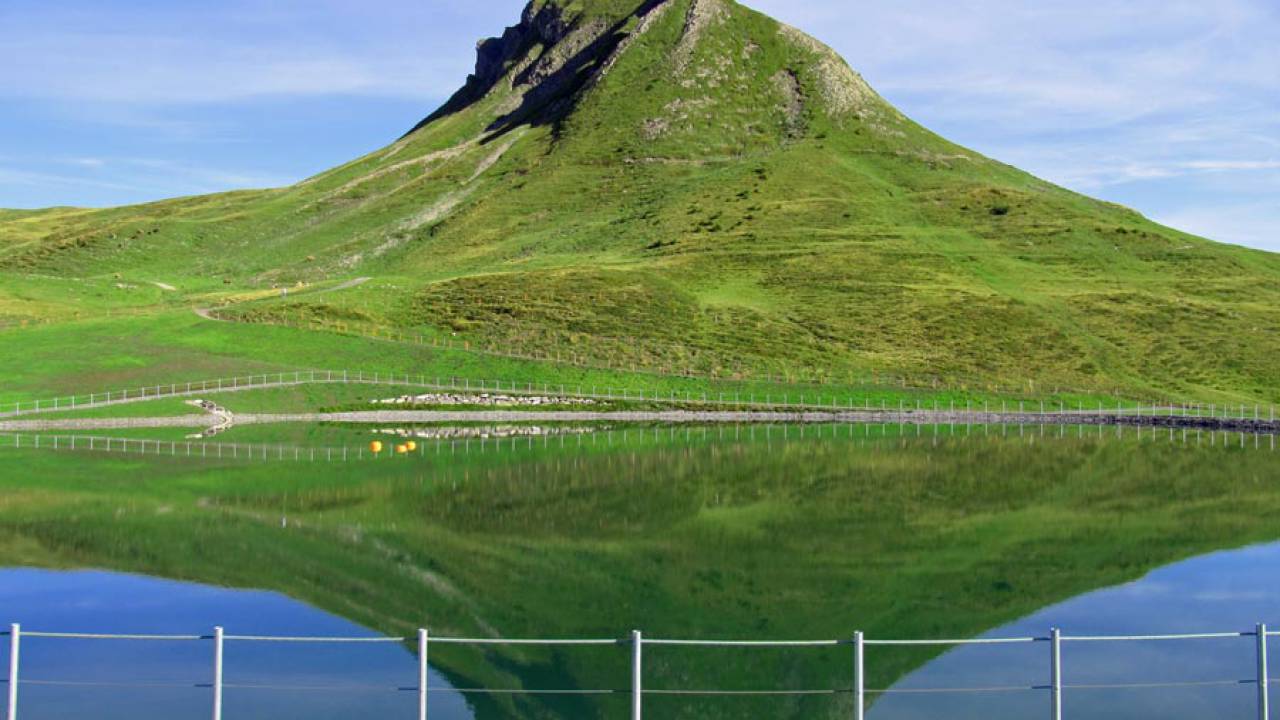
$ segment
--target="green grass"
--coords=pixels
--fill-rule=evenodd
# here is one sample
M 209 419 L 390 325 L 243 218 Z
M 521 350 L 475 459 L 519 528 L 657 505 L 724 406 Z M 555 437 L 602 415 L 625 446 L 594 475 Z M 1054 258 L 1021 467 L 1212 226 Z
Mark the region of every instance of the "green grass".
M 0 215 L 0 326 L 51 321 L 94 335 L 81 321 L 116 314 L 164 315 L 190 305 L 221 306 L 238 319 L 319 322 L 355 329 L 386 328 L 540 355 L 571 355 L 596 365 L 734 376 L 845 377 L 889 374 L 955 386 L 1069 388 L 1105 395 L 1280 400 L 1280 259 L 1271 254 L 1211 243 L 1149 222 L 1132 211 L 1070 193 L 945 141 L 905 118 L 815 47 L 780 32 L 775 22 L 734 4 L 692 44 L 682 39 L 687 0 L 678 0 L 612 62 L 607 76 L 578 93 L 567 116 L 532 107 L 526 124 L 494 137 L 484 131 L 511 99 L 504 86 L 383 149 L 290 188 L 196 197 L 101 211 L 61 210 Z M 196 373 L 221 367 L 225 355 L 243 355 L 226 332 L 227 345 L 174 336 L 166 353 Z M 626 17 L 627 3 L 561 3 L 579 31 Z M 60 381 L 81 387 L 122 374 L 84 359 Z M 792 70 L 804 101 L 798 115 L 788 117 L 778 72 Z M 320 337 L 343 366 L 364 362 L 371 351 Z M 335 283 L 361 275 L 374 278 L 363 286 L 332 292 Z M 17 349 L 34 330 L 9 330 Z
M 211 322 L 182 310 L 141 318 L 123 317 L 45 325 L 7 333 L 21 338 L 21 353 L 0 353 L 0 374 L 7 382 L 0 392 L 0 408 L 60 397 L 64 405 L 72 394 L 82 401 L 88 394 L 169 386 L 209 380 L 312 369 L 403 375 L 430 382 L 467 379 L 492 390 L 495 382 L 551 392 L 587 393 L 605 391 L 680 400 L 687 406 L 703 406 L 702 400 L 781 401 L 841 407 L 948 407 L 1015 406 L 1024 401 L 1036 408 L 1042 399 L 1050 409 L 1118 405 L 1115 398 L 1091 394 L 1054 393 L 1047 388 L 1029 387 L 1019 393 L 992 393 L 981 387 L 915 390 L 875 383 L 836 383 L 818 386 L 676 377 L 650 373 L 583 368 L 493 356 L 459 349 L 437 348 L 266 325 Z M 348 407 L 363 400 L 422 392 L 411 387 L 353 386 L 346 388 L 321 384 L 297 389 L 205 394 L 236 412 L 288 412 Z M 142 415 L 141 406 L 126 405 L 92 411 L 92 416 Z

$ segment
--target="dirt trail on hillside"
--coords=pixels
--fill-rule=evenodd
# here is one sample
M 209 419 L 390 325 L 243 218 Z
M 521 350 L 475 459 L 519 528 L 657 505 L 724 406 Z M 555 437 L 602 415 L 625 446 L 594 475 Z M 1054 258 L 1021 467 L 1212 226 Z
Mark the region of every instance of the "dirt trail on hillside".
M 295 296 L 307 297 L 356 288 L 370 281 L 372 277 L 358 277 L 329 288 L 323 288 L 315 290 L 298 292 Z M 195 314 L 203 319 L 218 322 L 231 322 L 213 315 L 213 308 L 192 307 Z

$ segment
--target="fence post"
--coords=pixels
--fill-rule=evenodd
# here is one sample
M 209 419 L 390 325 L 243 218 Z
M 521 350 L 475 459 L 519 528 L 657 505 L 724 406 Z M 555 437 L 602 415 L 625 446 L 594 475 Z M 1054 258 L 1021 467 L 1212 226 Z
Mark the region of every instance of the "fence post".
M 1050 633 L 1051 651 L 1051 720 L 1062 720 L 1063 716 L 1062 695 L 1062 669 L 1061 646 L 1061 631 L 1057 628 L 1053 628 Z
M 213 720 L 222 720 L 223 663 L 224 639 L 224 629 L 220 626 L 214 628 L 214 662 L 212 687 L 213 691 L 213 705 L 212 716 Z
M 854 720 L 864 720 L 865 716 L 865 640 L 863 631 L 857 631 L 854 635 L 854 681 L 853 692 Z
M 1259 720 L 1269 720 L 1269 689 L 1267 643 L 1267 626 L 1259 623 L 1256 627 L 1257 690 L 1258 696 L 1257 707 Z
M 19 624 L 12 624 L 10 630 L 10 656 L 9 660 L 7 716 L 8 720 L 17 720 L 19 673 L 19 663 L 21 628 Z
M 641 630 L 632 630 L 632 692 L 631 715 L 632 720 L 642 720 L 642 652 L 643 640 Z
M 418 681 L 418 720 L 427 720 L 428 712 L 428 649 L 429 639 L 428 632 L 425 628 L 418 631 L 419 668 Z

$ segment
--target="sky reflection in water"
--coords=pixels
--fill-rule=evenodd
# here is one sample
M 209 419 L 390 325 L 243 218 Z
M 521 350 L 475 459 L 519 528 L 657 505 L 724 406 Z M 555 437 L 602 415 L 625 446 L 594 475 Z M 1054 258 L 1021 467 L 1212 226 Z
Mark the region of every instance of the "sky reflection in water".
M 98 571 L 66 572 L 23 569 L 0 570 L 0 617 L 5 625 L 18 621 L 27 631 L 148 634 L 208 634 L 221 623 L 229 634 L 247 635 L 361 637 L 375 635 L 364 628 L 276 593 L 234 590 Z M 151 642 L 23 638 L 21 664 L 23 681 L 70 681 L 81 685 L 20 684 L 21 720 L 84 717 L 108 720 L 145 716 L 177 719 L 210 717 L 211 690 L 207 687 L 213 670 L 211 642 Z M 269 644 L 228 642 L 226 647 L 224 681 L 229 685 L 335 686 L 342 689 L 315 691 L 227 687 L 224 698 L 226 718 L 295 718 L 414 717 L 417 700 L 412 688 L 416 686 L 417 660 L 400 644 Z M 457 694 L 433 693 L 431 717 L 446 720 L 470 719 L 471 713 Z M 447 680 L 433 672 L 431 686 L 448 686 Z M 119 687 L 114 684 L 143 684 L 149 687 Z M 0 663 L 7 669 L 7 651 Z
M 1083 595 L 986 634 L 990 637 L 1045 636 L 1051 627 L 1060 627 L 1065 635 L 1125 635 L 1252 631 L 1256 623 L 1280 624 L 1280 543 L 1208 555 L 1160 569 L 1135 582 Z M 1252 680 L 1255 675 L 1255 639 L 1246 638 L 1153 642 L 1065 643 L 1063 651 L 1063 680 L 1066 685 L 1095 685 Z M 1082 689 L 1068 690 L 1064 696 L 1064 714 L 1091 719 L 1253 717 L 1257 691 L 1252 683 L 1219 686 Z M 1046 642 L 1022 646 L 970 646 L 951 651 L 897 683 L 894 689 L 947 688 L 1046 684 L 1049 677 L 1049 647 Z M 1047 716 L 1049 697 L 1045 691 L 930 695 L 888 695 L 879 700 L 868 715 L 875 720 L 913 720 L 917 718 L 1003 718 Z M 892 652 L 872 648 L 867 662 L 875 662 L 875 652 Z M 1280 645 L 1274 637 L 1270 643 L 1272 655 Z

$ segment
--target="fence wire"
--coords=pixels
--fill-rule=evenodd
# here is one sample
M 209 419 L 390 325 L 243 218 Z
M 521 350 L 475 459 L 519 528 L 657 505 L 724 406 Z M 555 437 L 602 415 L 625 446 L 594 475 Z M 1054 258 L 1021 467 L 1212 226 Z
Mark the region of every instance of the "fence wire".
M 202 462 L 213 461 L 235 461 L 293 463 L 340 463 L 401 460 L 444 454 L 510 451 L 552 446 L 567 447 L 566 438 L 580 445 L 605 441 L 645 439 L 644 429 L 620 431 L 604 428 L 592 431 L 556 432 L 488 436 L 424 437 L 409 435 L 377 435 L 387 443 L 381 453 L 364 446 L 302 446 L 260 443 L 229 443 L 204 440 L 157 440 L 141 438 L 38 432 L 0 432 L 0 450 L 32 450 L 126 454 Z M 1278 435 L 1220 431 L 1164 433 L 1158 428 L 1146 433 L 1136 427 L 1136 437 L 1175 446 L 1276 452 Z M 806 427 L 814 427 L 818 439 L 824 437 L 822 428 L 831 428 L 831 440 L 846 437 L 835 429 L 848 428 L 848 439 L 906 439 L 911 433 L 888 434 L 889 428 L 921 427 L 913 423 L 853 423 L 837 421 L 797 426 L 793 431 L 801 440 L 809 436 Z M 773 424 L 721 424 L 720 439 L 759 439 L 758 435 L 786 431 L 790 426 Z M 974 430 L 991 428 L 989 424 L 952 424 L 947 432 L 948 423 L 931 423 L 933 439 L 962 439 L 992 435 Z M 1038 439 L 1081 439 L 1104 436 L 1100 425 L 1096 434 L 1063 432 L 1043 433 L 1043 426 L 1013 426 L 1002 423 L 1001 428 L 1042 428 L 1042 432 L 1025 434 L 1029 442 Z M 396 453 L 395 446 L 400 440 L 415 440 L 418 449 L 405 454 Z M 911 641 L 915 644 L 950 644 L 944 641 Z M 854 433 L 853 427 L 865 429 L 866 435 Z M 725 429 L 734 432 L 733 438 L 726 437 Z M 968 432 L 955 432 L 956 427 L 967 428 Z M 879 428 L 879 434 L 871 434 L 871 428 Z
M 760 381 L 721 379 L 715 388 L 666 392 L 609 385 L 563 384 L 503 379 L 478 379 L 451 376 L 336 370 L 305 370 L 172 383 L 161 383 L 143 387 L 16 402 L 0 406 L 0 418 L 91 409 L 163 399 L 314 384 L 378 385 L 415 388 L 439 392 L 533 394 L 627 402 L 688 403 L 725 407 L 761 407 L 800 410 L 838 410 L 872 412 L 978 412 L 976 404 L 968 400 L 963 409 L 953 401 L 924 403 L 889 405 L 882 396 L 896 387 L 861 383 L 837 390 L 801 385 L 767 383 L 768 392 L 756 391 Z M 1008 400 L 1001 401 L 999 413 L 1032 417 L 1049 415 L 1080 416 L 1108 415 L 1117 420 L 1150 418 L 1181 419 L 1210 419 L 1215 421 L 1275 425 L 1277 418 L 1275 406 L 1259 404 L 1222 405 L 1185 401 L 1126 400 L 1118 398 L 1108 402 L 1084 403 Z M 982 393 L 981 388 L 957 387 L 907 388 L 914 393 Z M 1054 392 L 1095 397 L 1098 391 L 1058 390 Z M 994 402 L 983 401 L 983 414 L 997 413 Z
M 1060 697 L 1066 691 L 1137 690 L 1258 686 L 1260 715 L 1265 720 L 1269 715 L 1266 691 L 1268 683 L 1280 681 L 1267 675 L 1267 638 L 1280 636 L 1260 623 L 1254 631 L 1133 635 L 1063 635 L 1056 629 L 1047 636 L 995 637 L 964 639 L 870 639 L 857 632 L 851 638 L 808 640 L 716 640 L 644 637 L 640 632 L 616 638 L 553 638 L 433 637 L 425 630 L 418 631 L 420 684 L 324 684 L 223 682 L 223 645 L 229 643 L 409 644 L 415 636 L 307 636 L 231 635 L 216 627 L 212 634 L 79 633 L 24 630 L 17 624 L 0 633 L 10 639 L 10 675 L 0 683 L 10 687 L 10 717 L 16 717 L 17 692 L 14 684 L 30 686 L 132 689 L 208 689 L 216 695 L 215 720 L 221 707 L 221 694 L 227 690 L 254 691 L 361 693 L 418 693 L 420 717 L 425 717 L 428 696 L 442 694 L 532 696 L 587 696 L 630 695 L 637 713 L 643 697 L 788 697 L 853 695 L 863 703 L 868 696 L 952 695 L 1046 693 L 1055 699 L 1055 718 L 1061 719 Z M 633 685 L 629 688 L 547 688 L 431 686 L 427 681 L 427 648 L 432 645 L 473 646 L 603 646 L 630 647 L 633 652 Z M 853 646 L 856 668 L 855 685 L 827 688 L 642 688 L 642 647 L 739 649 L 764 648 L 793 649 Z M 1168 681 L 1071 683 L 1061 681 L 1061 645 L 1076 643 L 1130 643 L 1254 638 L 1258 677 Z M 212 642 L 215 648 L 215 668 L 213 682 L 148 681 L 144 680 L 106 681 L 19 676 L 19 647 L 23 638 L 59 641 Z M 867 646 L 896 647 L 944 647 L 1042 644 L 1050 643 L 1054 652 L 1049 684 L 865 688 L 866 666 L 862 650 Z

